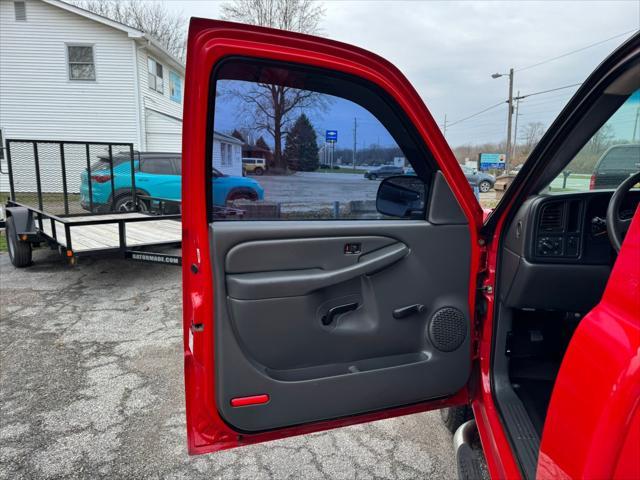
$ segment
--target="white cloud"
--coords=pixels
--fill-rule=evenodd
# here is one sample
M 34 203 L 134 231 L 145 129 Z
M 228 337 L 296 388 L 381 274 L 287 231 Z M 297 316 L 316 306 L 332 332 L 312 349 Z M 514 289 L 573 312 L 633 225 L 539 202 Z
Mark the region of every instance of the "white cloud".
M 510 67 L 521 68 L 630 30 L 640 29 L 640 1 L 595 1 L 585 2 L 563 1 L 498 2 L 338 1 L 324 1 L 327 15 L 323 23 L 323 32 L 330 38 L 359 46 L 383 56 L 397 66 L 415 86 L 439 124 L 446 115 L 451 122 L 505 99 L 507 95 L 507 82 L 505 78 L 491 79 L 491 73 L 507 71 Z M 582 52 L 515 74 L 515 88 L 524 94 L 583 81 L 588 75 L 624 38 L 620 37 Z M 447 136 L 451 144 L 497 140 L 505 137 L 506 107 L 497 109 L 451 128 Z M 534 98 L 522 103 L 520 123 L 542 120 L 547 127 L 569 97 L 572 89 Z M 220 2 L 175 1 L 166 3 L 171 7 L 181 9 L 186 15 L 216 18 L 220 13 Z

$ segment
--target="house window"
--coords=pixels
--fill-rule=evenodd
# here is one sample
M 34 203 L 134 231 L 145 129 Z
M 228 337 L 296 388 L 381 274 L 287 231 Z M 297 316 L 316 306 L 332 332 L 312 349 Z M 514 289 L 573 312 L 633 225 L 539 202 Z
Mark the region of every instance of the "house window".
M 174 71 L 170 71 L 169 77 L 170 83 L 170 96 L 171 100 L 181 104 L 182 88 L 182 80 L 180 76 Z
M 4 143 L 4 139 L 2 129 L 0 129 L 0 161 L 5 159 L 5 155 L 4 152 L 5 148 Z
M 15 20 L 18 21 L 26 21 L 26 3 L 23 1 L 15 1 L 14 4 L 14 8 Z
M 148 78 L 149 88 L 158 92 L 162 94 L 164 92 L 163 73 L 163 66 L 151 57 L 148 57 Z
M 93 46 L 79 45 L 68 45 L 67 48 L 68 63 L 69 69 L 69 80 L 95 80 L 96 76 L 94 58 Z
M 232 145 L 227 143 L 221 143 L 221 165 L 224 166 L 232 166 L 233 163 L 232 158 Z

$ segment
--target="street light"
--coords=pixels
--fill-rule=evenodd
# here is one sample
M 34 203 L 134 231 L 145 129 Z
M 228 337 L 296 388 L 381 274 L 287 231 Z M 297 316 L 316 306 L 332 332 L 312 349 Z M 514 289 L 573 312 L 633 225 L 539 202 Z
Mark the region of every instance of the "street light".
M 495 73 L 491 75 L 491 78 L 496 79 L 505 76 L 509 76 L 509 86 L 508 109 L 508 121 L 507 142 L 507 146 L 505 156 L 505 167 L 506 171 L 509 171 L 509 166 L 511 158 L 511 148 L 512 126 L 513 102 L 513 86 L 514 70 L 515 69 L 511 68 L 508 74 L 504 73 Z

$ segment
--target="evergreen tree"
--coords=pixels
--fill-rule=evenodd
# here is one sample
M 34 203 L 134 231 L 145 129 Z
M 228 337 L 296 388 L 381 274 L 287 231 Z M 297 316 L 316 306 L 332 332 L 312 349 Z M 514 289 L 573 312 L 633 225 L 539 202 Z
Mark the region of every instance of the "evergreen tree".
M 232 136 L 238 139 L 244 143 L 247 143 L 244 137 L 241 132 L 240 132 L 236 129 L 235 128 L 231 135 Z
M 257 140 L 255 144 L 256 146 L 264 149 L 268 151 L 272 151 L 271 150 L 269 146 L 264 139 L 263 136 L 260 136 Z
M 295 171 L 314 171 L 318 169 L 319 165 L 319 159 L 316 132 L 305 113 L 300 115 L 287 135 L 284 153 L 288 168 Z

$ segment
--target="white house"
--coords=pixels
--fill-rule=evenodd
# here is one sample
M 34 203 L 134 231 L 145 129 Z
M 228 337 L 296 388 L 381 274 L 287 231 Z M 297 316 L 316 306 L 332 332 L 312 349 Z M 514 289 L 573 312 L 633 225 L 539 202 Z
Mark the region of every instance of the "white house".
M 214 131 L 213 154 L 213 164 L 214 168 L 227 175 L 242 176 L 242 148 L 243 142 L 235 137 Z
M 0 0 L 0 133 L 3 139 L 71 140 L 133 143 L 135 150 L 181 152 L 184 65 L 167 51 L 154 39 L 143 32 L 57 0 L 32 0 L 20 1 Z M 0 174 L 0 192 L 9 190 L 6 175 Z M 6 171 L 3 159 L 2 170 Z

